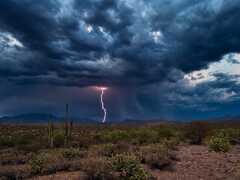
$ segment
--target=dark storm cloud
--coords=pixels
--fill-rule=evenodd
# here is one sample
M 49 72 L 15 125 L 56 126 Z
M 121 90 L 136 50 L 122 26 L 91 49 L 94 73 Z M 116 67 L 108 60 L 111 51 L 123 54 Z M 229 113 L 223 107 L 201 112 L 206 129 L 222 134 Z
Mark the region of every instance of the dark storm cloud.
M 240 6 L 237 0 L 226 1 L 218 0 L 191 1 L 187 0 L 141 1 L 91 0 L 85 1 L 65 0 L 61 1 L 55 0 L 41 1 L 37 2 L 30 0 L 19 1 L 15 0 L 0 1 L 0 26 L 1 32 L 8 33 L 23 44 L 24 48 L 13 48 L 10 53 L 5 49 L 1 56 L 0 65 L 1 63 L 0 73 L 2 78 L 22 83 L 45 83 L 75 86 L 83 86 L 101 84 L 111 85 L 138 84 L 147 84 L 171 79 L 174 73 L 186 73 L 206 67 L 209 63 L 219 60 L 224 54 L 240 51 L 240 21 Z M 14 57 L 11 52 L 16 53 Z
M 178 117 L 199 112 L 216 114 L 231 109 L 233 105 L 239 104 L 240 89 L 238 76 L 219 72 L 211 75 L 215 81 L 206 81 L 193 86 L 183 78 L 191 72 L 205 68 L 213 62 L 219 61 L 228 55 L 228 62 L 235 65 L 239 65 L 239 59 L 234 53 L 240 52 L 240 3 L 236 0 L 158 0 L 43 0 L 39 1 L 29 0 L 9 0 L 0 2 L 0 101 L 5 105 L 0 108 L 1 113 L 33 111 L 38 110 L 56 112 L 69 101 L 75 109 L 73 113 L 77 115 L 99 117 L 97 102 L 91 91 L 82 87 L 101 85 L 111 86 L 112 90 L 108 92 L 115 100 L 106 97 L 108 106 L 111 106 L 109 116 L 129 118 L 157 117 L 161 115 L 168 117 Z M 190 76 L 190 81 L 200 81 L 206 78 L 204 73 L 200 72 L 195 76 Z M 89 111 L 89 106 L 97 108 Z
M 215 80 L 213 81 L 207 81 L 197 84 L 193 86 L 189 86 L 189 83 L 184 80 L 180 80 L 176 82 L 172 83 L 166 82 L 158 84 L 151 85 L 138 90 L 136 98 L 139 105 L 145 111 L 148 116 L 157 117 L 161 116 L 170 119 L 202 119 L 210 118 L 214 117 L 235 116 L 239 115 L 238 111 L 239 110 L 235 107 L 239 105 L 239 95 L 240 91 L 239 76 L 231 75 L 221 73 L 219 74 L 214 74 Z
M 49 55 L 52 53 L 48 47 L 48 45 L 52 39 L 56 38 L 54 32 L 57 32 L 56 25 L 54 19 L 51 19 L 52 14 L 57 11 L 54 4 L 49 1 L 44 1 L 39 2 L 27 1 L 18 2 L 20 1 L 9 0 L 11 1 L 4 2 L 4 1 L 0 2 L 0 9 L 1 9 L 0 13 L 1 19 L 0 17 L 1 29 L 4 31 L 9 31 L 13 33 L 19 40 L 32 50 L 42 51 L 40 53 L 45 53 Z

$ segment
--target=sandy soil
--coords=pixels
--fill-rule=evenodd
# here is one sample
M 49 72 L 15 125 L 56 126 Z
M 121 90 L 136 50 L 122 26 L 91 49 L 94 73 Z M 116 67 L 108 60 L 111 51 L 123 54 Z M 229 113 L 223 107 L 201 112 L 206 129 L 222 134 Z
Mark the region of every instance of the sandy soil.
M 172 170 L 166 170 L 162 171 L 156 170 L 151 170 L 154 176 L 159 180 L 240 180 L 240 146 L 236 146 L 228 153 L 220 153 L 210 152 L 206 146 L 180 146 L 178 151 L 176 152 L 178 160 Z M 73 172 L 67 173 L 61 172 L 63 173 L 58 173 L 54 175 L 40 177 L 32 179 L 41 180 L 78 180 L 85 179 L 84 173 L 80 172 Z
M 87 179 L 85 174 L 82 172 L 63 172 L 59 173 L 52 175 L 37 177 L 29 179 L 31 180 L 85 180 Z
M 173 171 L 153 171 L 154 175 L 156 176 L 158 180 L 240 180 L 240 176 L 237 174 L 240 170 L 239 168 L 240 162 L 240 146 L 236 146 L 228 153 L 220 153 L 210 152 L 206 146 L 181 146 L 177 152 L 177 156 L 179 160 L 176 164 Z

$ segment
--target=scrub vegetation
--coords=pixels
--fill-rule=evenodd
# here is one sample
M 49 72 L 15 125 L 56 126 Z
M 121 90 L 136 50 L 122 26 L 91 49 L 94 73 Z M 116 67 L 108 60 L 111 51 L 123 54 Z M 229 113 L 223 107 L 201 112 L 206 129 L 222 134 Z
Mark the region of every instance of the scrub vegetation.
M 52 175 L 60 173 L 69 173 L 78 172 L 78 176 L 82 179 L 112 179 L 141 180 L 156 179 L 164 175 L 171 177 L 171 174 L 178 173 L 178 168 L 184 167 L 185 157 L 181 151 L 189 149 L 197 150 L 203 148 L 207 156 L 216 157 L 233 152 L 240 152 L 235 150 L 240 147 L 240 123 L 225 123 L 195 122 L 183 124 L 171 123 L 120 124 L 99 125 L 75 125 L 72 123 L 66 124 L 30 125 L 0 125 L 0 179 L 19 179 L 32 178 Z M 240 161 L 238 156 L 232 157 L 236 162 L 236 167 L 239 167 Z M 233 170 L 235 167 L 235 163 L 231 165 Z M 237 168 L 236 172 L 239 174 L 239 169 Z M 235 170 L 231 175 L 234 176 Z

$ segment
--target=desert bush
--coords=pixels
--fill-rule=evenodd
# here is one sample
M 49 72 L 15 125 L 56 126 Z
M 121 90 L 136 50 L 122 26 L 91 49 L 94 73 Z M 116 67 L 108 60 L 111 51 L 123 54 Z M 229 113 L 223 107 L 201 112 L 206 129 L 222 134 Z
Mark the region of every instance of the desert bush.
M 152 168 L 162 169 L 167 168 L 169 168 L 172 164 L 173 166 L 173 159 L 175 159 L 175 157 L 174 155 L 169 149 L 166 145 L 162 144 L 155 144 L 151 145 L 145 146 L 140 147 L 140 149 L 138 153 L 138 156 L 142 163 L 144 163 L 148 165 Z
M 208 143 L 209 149 L 216 152 L 227 152 L 229 151 L 231 147 L 230 143 L 229 138 L 225 136 L 220 133 L 221 134 L 218 134 L 214 136 L 211 137 Z
M 1 136 L 0 139 L 0 147 L 15 147 L 19 150 L 23 150 L 28 152 L 29 151 L 35 151 L 41 149 L 44 145 L 44 143 L 40 142 L 35 136 L 28 134 L 18 135 L 20 134 L 14 134 L 10 136 Z
M 25 135 L 21 135 L 15 138 L 15 145 L 17 149 L 22 151 L 29 152 L 36 152 L 41 149 L 46 147 L 46 143 L 45 143 L 39 139 L 38 138 L 38 137 L 32 135 L 26 134 Z
M 46 163 L 48 156 L 47 158 L 47 154 L 43 153 L 39 153 L 41 154 L 34 155 L 30 161 L 29 163 L 31 167 L 31 173 L 33 174 L 37 174 L 41 173 L 44 167 L 45 161 Z
M 171 127 L 167 127 L 161 126 L 157 128 L 158 137 L 161 138 L 166 139 L 170 139 L 174 137 L 178 137 L 179 135 L 179 133 L 176 128 Z
M 193 122 L 191 123 L 187 126 L 185 130 L 184 137 L 188 140 L 190 144 L 202 144 L 204 139 L 206 138 L 209 128 L 208 124 L 205 122 Z
M 116 144 L 114 144 L 114 155 L 119 154 L 125 153 L 129 153 L 133 151 L 133 147 L 127 142 L 119 142 Z
M 89 148 L 87 151 L 87 156 L 90 157 L 96 157 L 108 155 L 108 153 L 112 153 L 110 152 L 104 152 L 103 150 L 106 145 L 104 143 L 103 145 L 99 144 L 100 145 L 93 145 L 90 147 Z M 107 144 L 107 146 L 109 146 L 112 144 Z
M 129 154 L 121 154 L 113 157 L 112 160 L 113 169 L 118 172 L 119 172 L 120 179 L 127 180 L 145 180 L 150 179 L 151 176 L 150 175 L 141 165 L 140 161 L 139 160 L 136 156 Z
M 20 135 L 16 137 L 15 138 L 15 142 L 17 146 L 23 146 L 28 145 L 32 143 L 33 143 L 33 142 L 35 138 L 34 136 L 30 135 Z
M 125 141 L 129 140 L 129 135 L 127 131 L 119 130 L 113 130 L 115 131 L 111 131 L 105 132 L 103 133 L 101 138 L 103 142 L 116 143 L 121 141 Z
M 228 128 L 227 129 L 223 129 L 217 130 L 217 132 L 215 133 L 219 134 L 217 135 L 223 137 L 228 138 L 231 144 L 240 144 L 240 129 Z
M 62 152 L 64 150 L 55 149 L 51 149 L 53 150 L 47 150 L 41 151 L 37 154 L 33 155 L 29 162 L 31 169 L 32 174 L 49 174 L 54 173 L 58 171 L 67 170 L 70 166 L 71 168 L 71 164 L 67 161 Z
M 44 145 L 46 144 L 36 141 L 28 144 L 17 145 L 17 149 L 25 152 L 35 152 L 35 153 L 39 151 L 39 150 L 48 147 Z
M 10 136 L 1 136 L 0 139 L 0 146 L 3 147 L 15 147 L 19 150 L 24 150 L 28 151 L 32 149 L 30 148 L 27 147 L 35 145 L 37 144 L 37 141 L 34 141 L 35 138 L 32 136 L 28 135 L 14 135 Z M 35 148 L 31 148 L 33 149 Z
M 61 153 L 63 157 L 70 160 L 76 158 L 83 158 L 83 157 L 85 153 L 84 151 L 81 151 L 77 148 L 67 148 L 69 149 L 65 149 L 61 150 Z
M 87 134 L 83 134 L 85 135 L 78 136 L 76 140 L 74 141 L 73 142 L 74 147 L 77 147 L 81 149 L 88 149 L 90 145 L 95 144 L 93 137 L 92 137 Z
M 138 144 L 138 145 L 154 143 L 159 142 L 160 138 L 159 140 L 158 134 L 155 130 L 148 128 L 140 128 L 140 129 L 130 132 L 129 132 L 131 139 L 130 139 L 133 144 Z
M 176 137 L 173 137 L 169 139 L 163 139 L 161 142 L 162 144 L 166 146 L 169 150 L 177 150 L 177 144 L 178 146 L 180 142 L 180 138 Z
M 56 130 L 55 132 L 54 130 L 53 138 L 54 146 L 56 147 L 60 147 L 64 146 L 65 140 L 65 135 L 63 130 Z
M 101 155 L 109 157 L 111 157 L 117 154 L 119 154 L 126 153 L 130 151 L 130 145 L 124 142 L 118 142 L 120 143 L 112 144 L 104 144 L 102 147 L 101 151 Z
M 13 137 L 11 136 L 0 136 L 0 147 L 13 147 L 15 145 L 14 142 Z
M 115 153 L 115 149 L 116 151 L 114 144 L 104 144 L 100 146 L 99 147 L 99 152 L 97 152 L 101 155 L 109 157 L 113 156 Z
M 94 146 L 93 147 L 97 153 L 98 155 L 102 156 L 111 157 L 117 154 L 127 153 L 127 152 L 131 151 L 130 145 L 128 143 L 124 142 L 119 142 L 115 144 L 105 144 Z
M 94 145 L 89 148 L 87 152 L 87 156 L 96 157 L 103 156 L 107 157 L 111 157 L 114 153 L 114 145 L 112 144 L 101 144 L 97 145 Z
M 93 180 L 112 180 L 113 178 L 113 172 L 111 162 L 106 159 L 98 157 L 87 157 L 89 158 L 82 159 L 81 164 L 81 170 L 82 170 L 88 175 L 88 179 Z

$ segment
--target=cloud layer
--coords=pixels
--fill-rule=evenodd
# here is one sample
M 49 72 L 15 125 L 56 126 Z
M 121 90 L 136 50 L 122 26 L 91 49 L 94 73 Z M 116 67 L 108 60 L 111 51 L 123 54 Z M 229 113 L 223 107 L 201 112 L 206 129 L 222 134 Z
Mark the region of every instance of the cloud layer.
M 215 73 L 213 82 L 202 82 L 194 87 L 186 83 L 186 76 L 208 67 L 211 63 L 219 61 L 228 54 L 240 52 L 240 3 L 236 0 L 225 1 L 221 0 L 160 0 L 89 0 L 85 1 L 69 0 L 43 0 L 39 1 L 27 0 L 9 0 L 0 2 L 0 83 L 13 89 L 19 86 L 37 86 L 68 87 L 84 87 L 102 85 L 121 88 L 128 87 L 134 89 L 135 95 L 130 106 L 135 106 L 136 113 L 147 107 L 149 115 L 156 116 L 160 112 L 159 107 L 164 104 L 182 104 L 202 103 L 202 99 L 208 99 L 213 97 L 211 93 L 225 93 L 222 98 L 235 96 L 239 91 L 237 78 L 227 74 Z M 201 109 L 211 109 L 206 101 Z M 233 58 L 228 58 L 230 63 L 239 63 Z M 150 99 L 153 92 L 159 101 Z M 201 74 L 191 77 L 201 79 Z M 225 91 L 218 87 L 224 85 Z M 222 101 L 218 99 L 212 102 Z M 18 94 L 18 91 L 11 94 Z M 173 108 L 180 108 L 174 105 Z M 1 96 L 6 93 L 2 92 Z
M 75 86 L 81 86 L 101 84 L 112 85 L 132 85 L 147 84 L 171 79 L 172 73 L 181 72 L 186 73 L 204 68 L 210 63 L 218 60 L 227 53 L 240 51 L 240 24 L 238 20 L 240 16 L 240 6 L 237 0 L 226 1 L 218 0 L 191 1 L 187 0 L 162 1 L 108 0 L 89 0 L 85 2 L 70 0 L 46 0 L 39 2 L 28 0 L 20 1 L 10 0 L 0 2 L 0 21 L 1 39 L 8 38 L 8 47 L 1 48 L 0 72 L 2 79 L 7 79 L 19 83 L 46 83 Z M 6 42 L 2 42 L 0 46 L 6 46 Z

